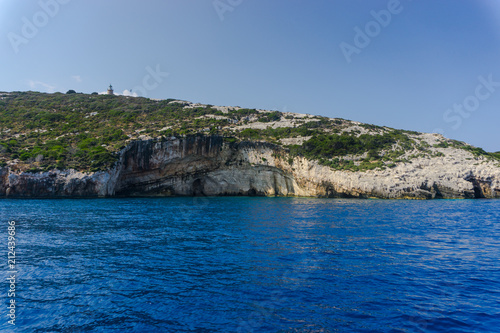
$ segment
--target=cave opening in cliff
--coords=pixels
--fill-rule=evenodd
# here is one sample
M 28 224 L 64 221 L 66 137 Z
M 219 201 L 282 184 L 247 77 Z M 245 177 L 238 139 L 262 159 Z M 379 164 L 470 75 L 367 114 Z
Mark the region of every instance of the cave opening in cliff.
M 201 179 L 197 179 L 193 182 L 192 186 L 192 190 L 193 196 L 205 196 L 204 191 L 204 187 L 202 183 Z

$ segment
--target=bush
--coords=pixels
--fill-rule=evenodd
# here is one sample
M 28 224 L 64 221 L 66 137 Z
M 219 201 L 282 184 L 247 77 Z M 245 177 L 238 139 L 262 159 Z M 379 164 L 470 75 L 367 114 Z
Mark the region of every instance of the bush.
M 242 137 L 246 139 L 256 139 L 260 138 L 260 132 L 257 130 L 249 128 L 243 130 L 238 134 Z
M 489 155 L 496 159 L 500 160 L 500 152 L 497 152 L 493 153 L 489 153 Z
M 259 117 L 258 121 L 263 122 L 270 122 L 279 121 L 281 118 L 281 112 L 275 111 L 262 115 L 264 116 Z
M 448 148 L 449 146 L 449 144 L 445 141 L 441 141 L 440 143 L 432 145 L 434 146 L 432 147 L 439 148 Z
M 138 137 L 136 130 L 147 129 L 143 134 L 165 137 L 200 133 L 225 135 L 224 142 L 233 143 L 242 140 L 263 140 L 280 144 L 278 140 L 284 138 L 311 137 L 302 144 L 288 147 L 291 153 L 289 164 L 293 163 L 294 154 L 321 161 L 335 168 L 358 170 L 380 166 L 381 160 L 390 163 L 401 157 L 405 151 L 417 148 L 425 149 L 425 141 L 419 140 L 418 144 L 408 137 L 408 132 L 367 125 L 362 127 L 379 132 L 375 135 L 367 134 L 341 133 L 348 121 L 318 117 L 293 120 L 296 127 L 256 129 L 248 128 L 238 133 L 232 128 L 223 128 L 228 125 L 239 125 L 251 118 L 266 122 L 278 121 L 284 116 L 280 111 L 260 112 L 254 109 L 230 110 L 224 113 L 210 106 L 189 109 L 184 102 L 170 104 L 174 99 L 160 101 L 141 98 L 92 94 L 86 95 L 70 90 L 65 94 L 59 93 L 49 94 L 30 92 L 15 92 L 0 101 L 0 128 L 11 130 L 0 133 L 0 161 L 10 161 L 18 157 L 27 168 L 36 166 L 42 169 L 61 167 L 69 167 L 83 171 L 105 169 L 116 161 L 117 152 L 124 148 L 131 137 Z M 447 139 L 449 145 L 467 150 L 477 155 L 500 159 L 500 152 L 492 153 Z M 342 157 L 349 154 L 358 155 L 366 154 L 367 158 L 358 166 Z M 212 119 L 204 115 L 219 115 L 229 119 Z M 293 115 L 287 115 L 286 119 L 292 119 Z

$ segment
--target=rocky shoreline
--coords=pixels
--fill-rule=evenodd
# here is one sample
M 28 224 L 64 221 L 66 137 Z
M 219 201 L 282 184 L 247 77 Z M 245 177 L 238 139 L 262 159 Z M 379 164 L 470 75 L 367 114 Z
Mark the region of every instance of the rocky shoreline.
M 121 151 L 118 162 L 109 170 L 91 173 L 68 170 L 57 170 L 36 173 L 24 172 L 14 172 L 9 165 L 0 169 L 0 197 L 15 198 L 27 198 L 157 196 L 287 196 L 351 198 L 410 199 L 461 198 L 500 198 L 500 167 L 493 161 L 474 156 L 469 152 L 447 147 L 444 156 L 429 158 L 416 158 L 407 163 L 400 163 L 391 168 L 355 172 L 335 170 L 303 157 L 289 155 L 286 149 L 270 143 L 249 141 L 237 142 L 226 142 L 223 136 L 192 136 L 188 137 L 172 137 L 162 140 L 152 140 L 134 141 Z

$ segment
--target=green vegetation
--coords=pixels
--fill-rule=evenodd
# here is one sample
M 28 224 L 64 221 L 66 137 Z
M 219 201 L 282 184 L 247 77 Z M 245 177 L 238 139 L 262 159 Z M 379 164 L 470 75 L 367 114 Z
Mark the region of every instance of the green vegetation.
M 482 156 L 488 158 L 498 160 L 500 160 L 500 152 L 490 153 L 485 151 L 481 148 L 470 146 L 463 146 L 461 148 L 472 153 L 474 156 L 478 157 Z
M 468 150 L 476 156 L 483 156 L 500 160 L 500 152 L 490 153 L 454 140 L 442 141 L 432 147 L 425 141 L 411 138 L 419 133 L 366 124 L 354 125 L 351 121 L 313 116 L 301 118 L 277 111 L 260 112 L 255 109 L 234 108 L 224 112 L 210 105 L 202 106 L 189 106 L 187 102 L 177 101 L 173 99 L 157 100 L 119 96 L 77 93 L 73 89 L 64 94 L 60 93 L 50 94 L 27 92 L 0 93 L 0 167 L 16 159 L 18 167 L 23 170 L 74 169 L 84 171 L 108 170 L 117 160 L 119 151 L 133 140 L 149 138 L 161 138 L 199 134 L 223 136 L 226 143 L 234 144 L 242 140 L 265 141 L 281 145 L 292 153 L 286 160 L 292 165 L 294 156 L 303 156 L 335 169 L 359 171 L 396 166 L 396 163 L 409 162 L 401 157 L 411 150 L 415 154 L 409 157 L 435 157 L 443 154 L 432 149 L 450 147 Z M 280 140 L 298 138 L 302 143 L 298 145 L 283 146 Z M 293 126 L 273 128 L 282 118 L 295 122 Z M 264 129 L 240 127 L 248 123 L 264 124 Z
M 453 140 L 449 140 L 445 141 L 441 141 L 437 144 L 432 145 L 436 148 L 445 148 L 452 147 L 458 149 L 462 149 L 467 151 L 471 153 L 476 157 L 483 157 L 496 160 L 500 160 L 500 152 L 493 153 L 487 152 L 480 148 L 471 146 L 461 141 Z
M 319 135 L 314 137 L 307 141 L 302 146 L 294 148 L 296 152 L 308 157 L 316 158 L 320 157 L 327 158 L 331 158 L 335 156 L 342 156 L 350 154 L 357 155 L 366 152 L 373 157 L 378 157 L 378 154 L 384 149 L 391 149 L 393 145 L 398 144 L 403 145 L 404 148 L 411 149 L 414 142 L 407 136 L 400 131 L 395 130 L 382 134 L 373 135 L 363 134 L 358 137 L 348 134 Z
M 311 159 L 316 159 L 322 164 L 340 170 L 362 171 L 385 167 L 384 161 L 394 161 L 394 159 L 404 154 L 404 151 L 391 150 L 394 146 L 398 146 L 405 150 L 409 150 L 413 149 L 416 143 L 400 130 L 392 130 L 392 131 L 374 135 L 365 134 L 357 136 L 350 134 L 333 134 L 329 135 L 323 134 L 315 136 L 302 144 L 289 147 L 292 154 L 297 155 L 301 155 Z M 349 155 L 362 155 L 366 153 L 366 157 L 357 165 L 351 160 L 346 160 L 338 157 Z
M 448 148 L 450 146 L 448 142 L 444 141 L 439 142 L 441 143 L 435 144 L 434 143 L 433 147 L 438 148 Z
M 66 93 L 45 94 L 32 92 L 16 92 L 0 99 L 0 164 L 5 165 L 8 160 L 16 159 L 40 170 L 71 168 L 94 171 L 108 169 L 117 159 L 117 152 L 126 146 L 131 139 L 143 135 L 154 137 L 176 135 L 184 135 L 197 133 L 207 128 L 207 134 L 219 133 L 218 129 L 228 124 L 228 119 L 198 118 L 207 115 L 215 115 L 218 111 L 210 107 L 186 108 L 180 103 L 169 103 L 174 100 L 156 101 L 144 98 L 134 98 L 121 96 L 93 95 L 75 93 L 71 90 Z
M 272 112 L 265 114 L 257 119 L 261 122 L 268 122 L 279 121 L 281 118 L 281 112 L 275 111 L 273 112 Z

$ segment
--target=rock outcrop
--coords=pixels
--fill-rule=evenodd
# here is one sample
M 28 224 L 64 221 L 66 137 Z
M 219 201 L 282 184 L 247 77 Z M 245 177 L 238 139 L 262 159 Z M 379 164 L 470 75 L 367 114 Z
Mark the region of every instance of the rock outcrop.
M 359 172 L 334 170 L 302 157 L 291 157 L 283 147 L 264 142 L 249 142 L 231 143 L 219 136 L 194 136 L 182 138 L 171 137 L 165 140 L 134 141 L 121 151 L 119 161 L 107 172 L 85 173 L 69 170 L 39 173 L 13 172 L 9 166 L 0 169 L 0 196 L 9 197 L 101 197 L 124 196 L 207 196 L 240 195 L 372 198 L 396 198 L 419 199 L 446 198 L 500 198 L 500 167 L 493 161 L 474 158 L 470 152 L 449 149 L 444 156 L 429 158 L 416 158 L 407 163 L 401 163 L 392 168 Z

